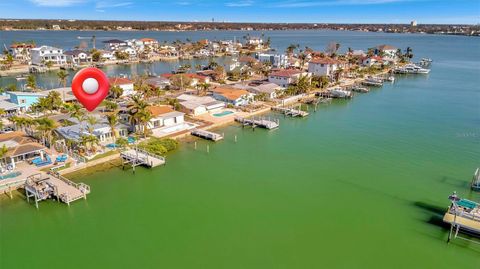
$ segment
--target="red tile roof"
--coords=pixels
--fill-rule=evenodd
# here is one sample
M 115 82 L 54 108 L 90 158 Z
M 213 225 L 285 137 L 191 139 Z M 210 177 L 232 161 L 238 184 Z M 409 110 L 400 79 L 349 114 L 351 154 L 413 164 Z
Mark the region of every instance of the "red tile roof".
M 130 80 L 125 78 L 117 77 L 110 77 L 109 80 L 110 85 L 122 85 L 133 84 L 133 81 Z
M 270 76 L 285 77 L 291 77 L 295 75 L 301 74 L 302 72 L 302 71 L 294 69 L 282 69 L 284 70 L 279 70 L 270 74 Z
M 218 87 L 212 90 L 212 91 L 223 96 L 229 100 L 233 100 L 232 101 L 239 99 L 242 96 L 249 93 L 249 92 L 245 90 L 228 87 Z
M 379 45 L 377 48 L 382 51 L 385 50 L 396 50 L 398 49 L 394 47 L 389 45 Z
M 157 117 L 157 116 L 172 112 L 176 111 L 174 110 L 169 106 L 150 106 L 146 108 L 150 111 L 150 112 L 153 117 Z
M 323 57 L 325 58 L 315 58 L 310 61 L 310 63 L 319 64 L 337 64 L 341 63 L 339 61 L 328 57 Z

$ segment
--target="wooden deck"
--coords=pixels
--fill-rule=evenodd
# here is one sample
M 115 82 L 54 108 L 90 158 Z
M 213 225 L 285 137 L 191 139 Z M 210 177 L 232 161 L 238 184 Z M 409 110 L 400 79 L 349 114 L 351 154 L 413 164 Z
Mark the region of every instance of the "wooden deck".
M 448 212 L 444 215 L 443 221 L 450 224 L 454 224 L 458 226 L 463 229 L 478 233 L 480 234 L 480 219 L 478 220 L 473 220 L 468 218 L 464 218 L 459 216 L 455 217 L 456 216 Z
M 292 108 L 280 107 L 276 106 L 278 107 L 272 107 L 272 108 L 273 111 L 277 111 L 285 115 L 293 117 L 305 117 L 309 115 L 309 113 L 305 111 L 298 109 Z
M 277 121 L 268 120 L 263 118 L 254 119 L 250 119 L 239 117 L 235 117 L 235 121 L 239 122 L 244 126 L 252 126 L 253 128 L 258 127 L 264 128 L 267 129 L 275 129 L 279 127 L 279 123 L 277 119 Z
M 204 130 L 198 129 L 191 131 L 191 133 L 192 135 L 209 140 L 216 141 L 222 140 L 224 137 L 221 135 L 220 134 Z
M 166 164 L 166 160 L 164 157 L 153 154 L 140 149 L 130 149 L 125 151 L 124 150 L 121 154 L 121 158 L 124 160 L 124 164 L 130 164 L 134 167 L 140 165 L 142 165 L 151 168 Z

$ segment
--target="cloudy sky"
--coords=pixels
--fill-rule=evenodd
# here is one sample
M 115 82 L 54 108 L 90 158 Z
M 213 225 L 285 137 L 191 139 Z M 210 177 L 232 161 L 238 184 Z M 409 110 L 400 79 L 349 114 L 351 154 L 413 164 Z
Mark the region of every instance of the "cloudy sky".
M 144 20 L 167 21 L 209 21 L 213 18 L 217 21 L 242 22 L 318 22 L 341 23 L 407 23 L 414 19 L 421 23 L 459 23 L 476 24 L 480 22 L 480 0 L 301 0 L 297 1 L 289 0 L 222 0 L 218 1 L 210 0 L 172 0 L 168 1 L 154 0 L 12 0 L 0 0 L 0 18 L 37 18 L 111 20 Z

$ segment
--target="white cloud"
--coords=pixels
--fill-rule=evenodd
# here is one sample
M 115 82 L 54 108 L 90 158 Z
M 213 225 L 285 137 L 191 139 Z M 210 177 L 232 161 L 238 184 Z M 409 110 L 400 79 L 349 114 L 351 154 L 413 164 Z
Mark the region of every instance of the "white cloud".
M 130 2 L 115 2 L 99 1 L 101 2 L 97 2 L 95 6 L 96 9 L 108 8 L 123 7 L 131 6 L 134 3 Z
M 88 2 L 88 0 L 29 0 L 34 4 L 39 6 L 58 7 L 65 7 L 74 5 L 78 4 L 82 4 Z
M 252 6 L 254 3 L 254 1 L 248 0 L 244 0 L 246 1 L 230 2 L 225 3 L 225 6 L 230 7 L 245 7 Z
M 411 1 L 412 0 L 336 0 L 332 1 L 305 1 L 301 2 L 295 1 L 286 1 L 275 4 L 272 6 L 275 7 L 291 8 L 298 7 L 309 7 L 324 6 L 347 5 L 369 5 L 386 4 L 391 3 Z

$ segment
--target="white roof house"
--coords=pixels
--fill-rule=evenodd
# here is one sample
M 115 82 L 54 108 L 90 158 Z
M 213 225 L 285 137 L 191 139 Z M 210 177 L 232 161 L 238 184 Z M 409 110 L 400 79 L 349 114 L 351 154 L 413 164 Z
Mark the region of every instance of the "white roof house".
M 208 96 L 201 97 L 187 94 L 183 94 L 176 98 L 180 101 L 183 111 L 194 116 L 200 115 L 209 112 L 213 112 L 221 109 L 225 107 L 225 103 Z
M 111 128 L 108 123 L 106 118 L 98 116 L 99 122 L 93 126 L 93 132 L 89 134 L 89 125 L 85 122 L 79 122 L 73 118 L 68 119 L 76 124 L 73 125 L 62 127 L 57 128 L 56 131 L 59 135 L 66 139 L 78 142 L 81 141 L 82 136 L 94 135 L 99 139 L 100 143 L 104 143 L 113 142 L 114 138 Z M 127 137 L 128 133 L 129 126 L 118 122 L 115 129 L 119 137 Z
M 67 62 L 66 57 L 67 56 L 63 54 L 63 50 L 61 49 L 49 46 L 43 46 L 36 48 L 32 48 L 30 51 L 32 65 L 43 65 L 47 62 L 52 62 L 56 65 L 60 65 L 68 63 Z

